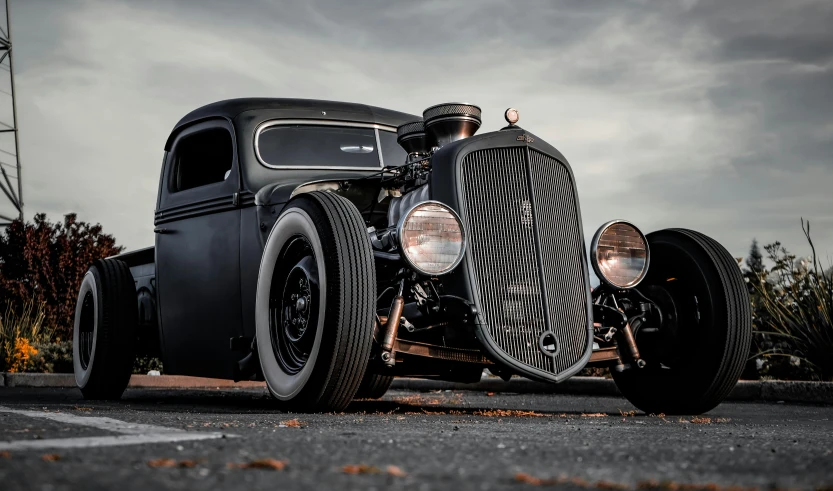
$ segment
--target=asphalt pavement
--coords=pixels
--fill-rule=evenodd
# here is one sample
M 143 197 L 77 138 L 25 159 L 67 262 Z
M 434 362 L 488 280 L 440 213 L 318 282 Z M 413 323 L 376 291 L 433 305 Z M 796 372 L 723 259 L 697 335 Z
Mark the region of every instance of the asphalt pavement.
M 0 490 L 87 490 L 106 489 L 154 491 L 166 489 L 529 489 L 549 485 L 564 489 L 660 489 L 668 491 L 703 489 L 718 491 L 737 486 L 762 490 L 776 488 L 833 489 L 833 406 L 768 403 L 726 403 L 700 418 L 641 414 L 622 398 L 450 391 L 428 392 L 390 391 L 382 401 L 356 401 L 342 414 L 288 414 L 261 389 L 181 390 L 129 389 L 120 402 L 85 402 L 76 389 L 1 388 L 0 393 Z

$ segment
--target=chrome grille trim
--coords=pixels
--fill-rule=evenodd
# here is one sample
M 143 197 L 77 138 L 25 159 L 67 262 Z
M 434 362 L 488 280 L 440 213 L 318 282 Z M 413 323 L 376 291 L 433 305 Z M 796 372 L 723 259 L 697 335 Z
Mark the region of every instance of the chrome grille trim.
M 588 290 L 585 272 L 583 239 L 572 179 L 568 169 L 558 160 L 523 146 L 475 151 L 465 156 L 461 164 L 461 202 L 464 222 L 471 239 L 468 254 L 469 274 L 483 331 L 505 355 L 528 367 L 552 377 L 569 370 L 582 361 L 591 341 L 588 330 Z M 539 336 L 546 330 L 554 331 L 560 342 L 561 350 L 556 356 L 545 355 L 538 347 Z
M 580 359 L 585 352 L 588 341 L 587 287 L 585 283 L 583 266 L 584 252 L 580 219 L 576 209 L 572 178 L 563 164 L 540 152 L 530 149 L 530 172 L 533 192 L 536 197 L 536 207 L 540 232 L 544 282 L 547 290 L 547 298 L 550 313 L 566 320 L 558 329 L 559 317 L 551 317 L 552 329 L 561 335 L 563 352 L 555 360 L 557 373 L 565 371 Z

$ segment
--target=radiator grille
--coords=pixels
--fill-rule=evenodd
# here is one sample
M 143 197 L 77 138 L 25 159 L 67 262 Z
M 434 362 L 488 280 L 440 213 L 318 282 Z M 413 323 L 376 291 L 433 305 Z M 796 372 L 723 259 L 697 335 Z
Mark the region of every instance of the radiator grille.
M 552 374 L 558 374 L 575 365 L 582 357 L 588 345 L 587 287 L 583 269 L 584 253 L 573 183 L 565 166 L 556 160 L 532 149 L 528 161 L 524 146 L 476 151 L 466 156 L 462 164 L 462 187 L 465 210 L 464 217 L 470 238 L 468 252 L 473 267 L 470 273 L 479 298 L 478 306 L 486 332 L 507 355 L 528 366 Z M 559 351 L 553 357 L 539 350 L 539 338 L 548 329 L 559 339 Z

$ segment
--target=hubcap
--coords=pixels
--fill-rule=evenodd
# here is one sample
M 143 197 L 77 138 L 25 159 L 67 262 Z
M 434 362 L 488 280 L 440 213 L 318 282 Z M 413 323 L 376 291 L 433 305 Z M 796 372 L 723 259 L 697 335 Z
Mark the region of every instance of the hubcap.
M 311 353 L 317 333 L 319 280 L 315 258 L 312 247 L 307 238 L 299 235 L 290 239 L 284 247 L 278 260 L 270 291 L 270 334 L 273 350 L 277 360 L 285 372 L 290 375 L 298 373 L 305 365 Z
M 92 354 L 95 329 L 95 305 L 92 291 L 87 291 L 84 297 L 82 304 L 79 322 L 79 348 L 80 362 L 82 369 L 87 370 Z

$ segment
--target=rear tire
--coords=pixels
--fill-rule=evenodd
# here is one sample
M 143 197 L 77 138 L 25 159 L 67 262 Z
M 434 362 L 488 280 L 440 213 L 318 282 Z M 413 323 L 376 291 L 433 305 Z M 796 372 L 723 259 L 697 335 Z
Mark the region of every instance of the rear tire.
M 366 369 L 371 347 L 376 305 L 375 265 L 364 221 L 355 206 L 345 198 L 328 192 L 304 193 L 290 202 L 275 223 L 264 248 L 258 279 L 256 306 L 256 333 L 258 353 L 263 374 L 271 394 L 295 411 L 343 411 L 354 398 Z
M 388 376 L 367 372 L 362 381 L 356 394 L 355 398 L 360 399 L 378 399 L 384 396 L 389 389 L 394 379 L 394 376 Z
M 653 291 L 673 300 L 673 307 L 666 313 L 676 317 L 674 333 L 664 332 L 658 350 L 641 353 L 648 364 L 644 369 L 629 369 L 620 373 L 612 373 L 620 392 L 634 405 L 647 413 L 684 414 L 701 414 L 714 408 L 727 397 L 738 381 L 747 359 L 752 335 L 750 302 L 743 277 L 736 261 L 719 243 L 700 233 L 683 229 L 667 229 L 647 235 L 651 253 L 651 265 L 647 276 L 637 289 L 650 298 Z M 637 333 L 637 344 L 641 346 L 639 337 Z
M 119 399 L 127 386 L 132 372 L 135 356 L 137 321 L 137 303 L 134 280 L 127 265 L 122 261 L 114 259 L 103 259 L 95 262 L 86 273 L 79 291 L 73 330 L 73 363 L 76 382 L 85 399 Z

